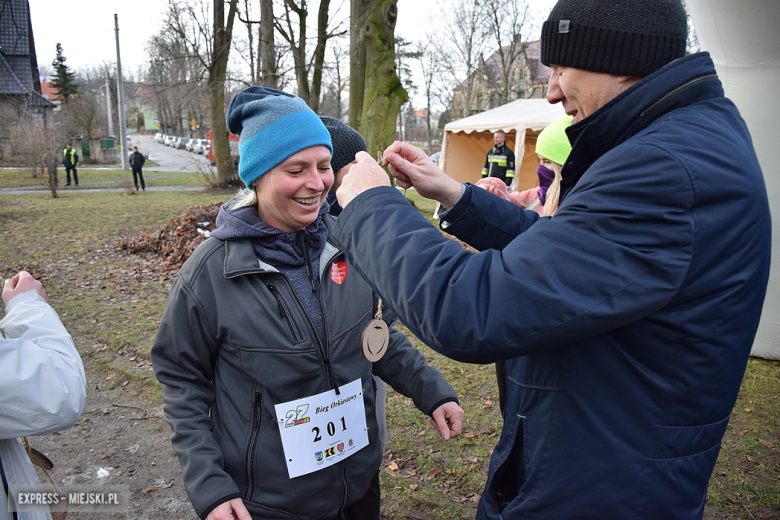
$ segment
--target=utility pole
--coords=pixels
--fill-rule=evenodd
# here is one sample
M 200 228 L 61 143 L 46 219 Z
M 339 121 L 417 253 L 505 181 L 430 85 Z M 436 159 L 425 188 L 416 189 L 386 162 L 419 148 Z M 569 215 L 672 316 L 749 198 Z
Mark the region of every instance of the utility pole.
M 119 101 L 119 108 L 120 130 L 121 134 L 119 138 L 121 142 L 122 167 L 125 171 L 129 169 L 129 151 L 127 148 L 126 127 L 125 108 L 125 104 L 121 63 L 119 38 L 118 15 L 115 13 L 116 50 L 117 48 L 117 86 Z
M 114 136 L 113 123 L 110 88 L 109 78 L 107 74 L 106 79 L 106 99 L 107 103 L 108 125 L 108 136 Z

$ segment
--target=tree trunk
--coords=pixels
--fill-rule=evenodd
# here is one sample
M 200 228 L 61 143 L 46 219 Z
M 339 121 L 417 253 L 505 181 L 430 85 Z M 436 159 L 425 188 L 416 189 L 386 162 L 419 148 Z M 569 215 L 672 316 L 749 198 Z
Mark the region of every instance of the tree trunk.
M 212 138 L 212 145 L 218 173 L 218 183 L 223 186 L 230 185 L 235 178 L 235 168 L 230 153 L 225 113 L 225 82 L 233 24 L 237 9 L 237 0 L 229 0 L 229 10 L 225 21 L 225 0 L 214 0 L 214 38 L 212 58 L 209 68 L 208 84 L 211 103 L 210 107 Z
M 408 95 L 395 71 L 395 44 L 394 31 L 397 14 L 396 0 L 352 0 L 352 43 L 357 45 L 351 49 L 355 57 L 351 57 L 350 80 L 350 124 L 362 134 L 366 141 L 369 153 L 374 154 L 380 150 L 384 150 L 394 140 L 396 119 L 402 104 L 408 100 Z M 359 113 L 355 98 L 362 95 Z M 359 73 L 362 60 L 363 74 Z
M 362 39 L 362 29 L 367 22 L 371 0 L 351 0 L 350 33 L 350 85 L 349 92 L 350 96 L 349 103 L 349 123 L 352 128 L 356 129 L 360 128 L 363 106 L 366 66 L 366 49 Z
M 285 21 L 288 28 L 279 30 L 290 45 L 292 54 L 297 86 L 297 95 L 309 105 L 310 100 L 310 88 L 308 78 L 308 72 L 306 54 L 306 47 L 307 17 L 308 13 L 306 0 L 301 0 L 300 6 L 292 0 L 285 0 L 284 4 L 285 10 Z M 297 41 L 291 17 L 291 11 L 295 13 L 298 18 L 298 30 Z
M 312 76 L 312 81 L 309 105 L 315 113 L 319 113 L 319 107 L 322 78 L 324 61 L 328 36 L 327 32 L 328 24 L 328 12 L 330 0 L 320 0 L 320 4 L 318 13 L 317 42 L 314 53 L 314 68 Z
M 276 58 L 274 43 L 274 29 L 273 0 L 260 0 L 261 8 L 260 39 L 259 46 L 260 64 L 262 73 L 261 80 L 261 85 L 272 88 L 277 88 L 277 81 Z
M 244 0 L 244 13 L 247 18 L 245 25 L 247 29 L 248 53 L 250 71 L 249 75 L 251 79 L 251 83 L 254 84 L 258 81 L 261 75 L 260 69 L 261 55 L 259 51 L 256 59 L 255 60 L 254 47 L 254 22 L 248 19 L 250 11 L 249 6 L 249 0 Z M 258 50 L 260 51 L 262 45 L 262 41 L 258 41 Z

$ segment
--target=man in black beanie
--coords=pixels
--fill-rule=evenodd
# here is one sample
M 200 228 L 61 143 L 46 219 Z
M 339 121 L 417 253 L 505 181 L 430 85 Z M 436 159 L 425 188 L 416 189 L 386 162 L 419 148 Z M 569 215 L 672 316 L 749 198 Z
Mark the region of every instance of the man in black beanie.
M 333 152 L 331 164 L 334 174 L 334 182 L 328 195 L 327 200 L 330 206 L 330 214 L 338 216 L 342 209 L 339 205 L 335 194 L 336 190 L 340 187 L 342 180 L 354 162 L 357 152 L 367 151 L 367 145 L 361 134 L 340 120 L 329 116 L 319 116 L 330 134 L 333 147 Z
M 385 173 L 366 155 L 360 154 L 337 194 L 344 210 L 331 236 L 412 332 L 442 354 L 471 364 L 506 360 L 507 400 L 501 439 L 493 452 L 485 490 L 479 504 L 477 519 L 701 519 L 708 484 L 744 372 L 759 320 L 769 274 L 771 225 L 763 178 L 745 122 L 724 92 L 708 53 L 685 56 L 686 14 L 679 0 L 559 0 L 542 28 L 541 60 L 552 68 L 547 100 L 561 104 L 575 121 L 566 131 L 573 148 L 563 168 L 559 212 L 546 219 L 446 176 L 417 149 L 397 142 L 383 154 L 398 184 L 442 203 L 441 227 L 482 252 L 469 253 L 431 229 L 389 184 Z

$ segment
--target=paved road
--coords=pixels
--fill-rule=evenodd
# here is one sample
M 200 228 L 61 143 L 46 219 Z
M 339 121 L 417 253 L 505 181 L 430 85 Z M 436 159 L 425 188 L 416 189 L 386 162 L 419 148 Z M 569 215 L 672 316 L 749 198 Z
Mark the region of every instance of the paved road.
M 175 149 L 156 142 L 154 140 L 152 135 L 148 135 L 130 134 L 129 149 L 132 150 L 132 146 L 138 146 L 140 152 L 157 162 L 157 166 L 143 168 L 150 171 L 178 171 L 200 173 L 211 173 L 216 174 L 216 168 L 211 166 L 207 157 L 182 150 Z
M 0 195 L 20 195 L 31 194 L 50 193 L 48 186 L 39 186 L 41 187 L 17 188 L 0 188 Z M 128 187 L 116 188 L 80 188 L 73 190 L 60 186 L 58 190 L 58 196 L 71 191 L 78 193 L 117 192 L 128 192 Z M 200 191 L 204 190 L 205 186 L 185 186 L 147 186 L 146 191 L 152 192 L 161 191 Z M 139 194 L 144 192 L 138 191 Z

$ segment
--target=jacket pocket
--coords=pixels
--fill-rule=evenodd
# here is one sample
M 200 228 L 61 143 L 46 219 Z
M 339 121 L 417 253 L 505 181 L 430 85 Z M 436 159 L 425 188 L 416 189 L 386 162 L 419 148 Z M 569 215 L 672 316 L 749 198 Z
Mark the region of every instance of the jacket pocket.
M 692 426 L 655 426 L 655 435 L 658 440 L 657 447 L 653 455 L 654 460 L 662 460 L 673 459 L 691 456 L 708 450 L 719 445 L 730 418 L 730 415 L 718 421 L 708 424 Z
M 491 497 L 499 511 L 505 509 L 508 504 L 517 497 L 519 491 L 525 480 L 524 431 L 524 425 L 526 417 L 520 414 L 516 414 L 515 428 L 511 437 L 512 445 L 506 458 L 498 465 L 494 474 L 491 479 L 491 484 L 489 490 Z
M 287 322 L 291 333 L 293 342 L 296 343 L 302 341 L 302 336 L 295 325 L 294 321 L 287 305 L 284 301 L 281 295 L 274 285 L 270 283 L 266 284 L 266 285 L 269 290 L 274 296 L 277 302 L 280 318 Z
M 246 488 L 244 496 L 244 500 L 250 500 L 254 491 L 255 474 L 254 470 L 256 463 L 256 453 L 259 442 L 262 419 L 262 394 L 259 392 L 255 392 L 252 414 L 252 423 L 253 427 L 249 442 L 247 447 L 245 459 L 246 481 Z

